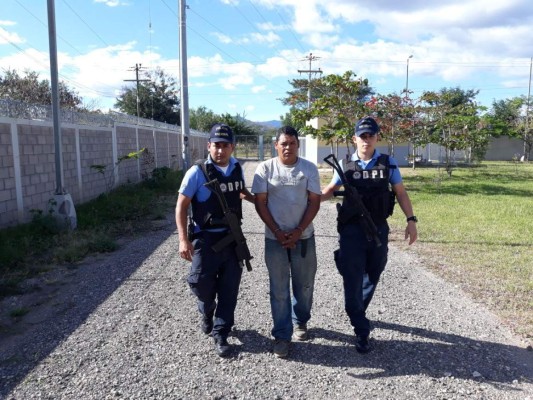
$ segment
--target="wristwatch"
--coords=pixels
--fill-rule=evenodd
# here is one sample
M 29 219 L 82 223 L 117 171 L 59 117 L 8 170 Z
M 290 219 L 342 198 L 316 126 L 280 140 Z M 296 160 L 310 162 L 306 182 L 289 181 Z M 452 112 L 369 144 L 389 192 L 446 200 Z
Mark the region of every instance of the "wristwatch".
M 408 217 L 406 220 L 406 222 L 413 221 L 416 223 L 418 222 L 418 220 L 416 216 L 410 216 L 412 217 Z

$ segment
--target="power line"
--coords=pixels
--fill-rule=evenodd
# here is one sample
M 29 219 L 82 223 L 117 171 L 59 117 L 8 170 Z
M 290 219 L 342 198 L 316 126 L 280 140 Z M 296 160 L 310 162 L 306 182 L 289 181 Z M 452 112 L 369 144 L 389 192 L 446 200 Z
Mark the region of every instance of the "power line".
M 302 51 L 306 51 L 305 50 L 299 39 L 297 37 L 293 29 L 292 28 L 291 24 L 288 24 L 283 17 L 277 10 L 275 7 L 275 11 L 279 18 L 280 18 L 284 25 L 288 27 L 292 35 L 296 42 L 299 46 Z
M 81 21 L 104 45 L 109 46 L 109 45 L 85 20 L 68 4 L 66 0 L 62 0 L 65 5 L 70 9 L 72 13 L 76 15 Z
M 265 23 L 265 24 L 269 24 L 269 23 L 263 15 L 255 5 L 252 0 L 249 0 L 249 2 Z M 286 48 L 289 48 L 288 44 L 285 41 L 282 36 L 279 36 Z
M 222 34 L 226 34 L 216 26 L 210 22 L 198 13 L 197 13 L 192 9 L 189 8 L 190 13 L 191 12 Z M 240 47 L 254 57 L 260 61 L 264 61 L 263 59 L 243 46 L 239 44 L 236 44 Z M 201 37 L 209 43 L 221 51 L 223 51 L 222 50 L 200 35 L 200 37 Z M 189 25 L 188 27 L 196 33 L 198 33 L 192 29 Z

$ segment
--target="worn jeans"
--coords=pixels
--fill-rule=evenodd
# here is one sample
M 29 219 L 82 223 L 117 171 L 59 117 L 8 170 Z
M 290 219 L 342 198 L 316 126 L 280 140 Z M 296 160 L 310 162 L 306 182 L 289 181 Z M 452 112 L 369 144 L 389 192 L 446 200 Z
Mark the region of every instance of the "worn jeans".
M 314 284 L 317 267 L 317 261 L 314 235 L 304 241 L 298 241 L 295 249 L 288 250 L 283 248 L 277 240 L 265 239 L 265 261 L 269 273 L 270 287 L 270 299 L 273 322 L 272 336 L 277 339 L 290 341 L 293 333 L 293 325 L 302 325 L 307 323 L 311 316 L 311 310 L 313 299 Z M 291 282 L 292 284 L 292 297 L 291 294 Z
M 341 227 L 339 238 L 340 249 L 335 256 L 336 265 L 343 278 L 345 301 L 345 309 L 356 334 L 367 336 L 370 332 L 370 323 L 366 316 L 366 310 L 371 300 L 380 277 L 387 263 L 388 251 L 388 240 L 389 228 L 386 222 L 377 226 L 379 238 L 383 244 L 378 248 L 374 241 L 368 241 L 364 230 L 360 224 L 348 224 Z

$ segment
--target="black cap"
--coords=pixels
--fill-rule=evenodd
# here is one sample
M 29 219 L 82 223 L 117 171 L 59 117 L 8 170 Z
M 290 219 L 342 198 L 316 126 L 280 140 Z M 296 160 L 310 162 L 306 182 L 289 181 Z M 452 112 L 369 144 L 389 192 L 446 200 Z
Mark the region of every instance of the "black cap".
M 363 134 L 375 135 L 379 133 L 380 129 L 376 121 L 371 117 L 363 117 L 356 123 L 355 128 L 355 135 L 359 137 L 362 133 Z
M 232 130 L 228 125 L 218 123 L 213 126 L 210 131 L 210 137 L 209 142 L 223 142 L 234 143 L 234 138 Z

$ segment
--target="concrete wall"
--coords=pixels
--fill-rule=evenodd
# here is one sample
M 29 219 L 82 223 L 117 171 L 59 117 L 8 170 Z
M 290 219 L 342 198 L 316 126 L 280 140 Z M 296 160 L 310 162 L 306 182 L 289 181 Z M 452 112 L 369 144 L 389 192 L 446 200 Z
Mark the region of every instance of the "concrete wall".
M 492 139 L 485 157 L 486 161 L 510 161 L 518 155 L 518 159 L 523 152 L 523 145 L 522 141 L 518 139 L 505 137 Z M 330 146 L 309 137 L 300 139 L 300 156 L 309 160 L 318 165 L 323 164 L 323 159 L 333 152 Z M 445 163 L 445 149 L 441 146 L 434 144 L 430 144 L 427 146 L 418 148 L 417 152 L 425 162 L 429 162 L 434 164 Z M 407 155 L 412 153 L 412 147 L 408 144 L 396 144 L 394 148 L 394 158 L 400 166 L 409 166 Z M 468 155 L 466 151 L 459 150 L 452 152 L 451 158 L 453 163 L 463 163 L 468 161 Z M 352 145 L 348 150 L 344 144 L 338 147 L 338 158 L 341 159 L 352 153 L 354 149 Z M 382 145 L 378 143 L 377 149 L 382 153 L 391 154 L 391 148 L 387 145 Z M 334 145 L 333 153 L 337 155 L 337 149 Z
M 155 168 L 167 167 L 178 169 L 183 167 L 181 151 L 181 132 L 178 126 L 173 130 L 125 124 L 116 124 L 111 127 L 103 127 L 67 124 L 61 124 L 64 188 L 71 196 L 75 205 L 92 199 L 111 188 L 130 182 L 138 182 Z M 53 127 L 50 121 L 29 120 L 0 117 L 0 228 L 28 221 L 32 218 L 32 209 L 47 211 L 49 200 L 53 198 L 56 190 L 55 153 Z M 192 131 L 189 137 L 189 147 L 192 160 L 206 156 L 208 135 Z M 121 161 L 116 168 L 118 158 L 146 147 L 151 157 Z M 99 172 L 91 167 L 93 165 L 106 165 L 105 174 Z

